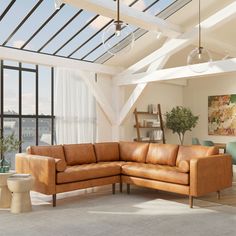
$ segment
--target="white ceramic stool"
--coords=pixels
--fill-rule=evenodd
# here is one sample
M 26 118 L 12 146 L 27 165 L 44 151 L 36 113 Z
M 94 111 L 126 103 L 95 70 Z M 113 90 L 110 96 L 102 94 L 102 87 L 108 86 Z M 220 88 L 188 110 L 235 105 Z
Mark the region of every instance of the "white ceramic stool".
M 8 177 L 9 177 L 15 173 L 13 172 L 7 172 L 5 173 L 0 173 L 0 208 L 9 208 L 11 205 L 11 201 L 12 197 L 11 193 L 8 188 L 7 185 L 7 181 Z
M 34 181 L 33 177 L 30 175 L 24 175 L 26 176 L 20 175 L 14 175 L 10 177 L 9 177 L 7 181 L 8 186 L 9 190 L 13 193 L 12 197 L 11 208 L 11 212 L 14 213 L 19 213 L 28 212 L 32 210 L 31 200 L 30 195 L 30 190 L 32 189 Z

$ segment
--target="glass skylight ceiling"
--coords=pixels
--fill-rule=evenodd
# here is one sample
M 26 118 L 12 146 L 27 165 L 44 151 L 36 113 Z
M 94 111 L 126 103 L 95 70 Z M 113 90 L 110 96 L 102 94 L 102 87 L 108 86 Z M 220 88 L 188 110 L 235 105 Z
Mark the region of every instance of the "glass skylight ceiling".
M 55 10 L 53 0 L 0 0 L 0 44 L 1 46 L 47 54 L 91 62 L 103 63 L 112 57 L 104 48 L 102 42 L 102 38 L 103 30 L 114 20 L 82 9 L 76 9 L 69 5 L 63 4 L 59 10 Z M 192 0 L 121 0 L 121 2 L 134 9 L 145 12 L 151 15 L 162 17 L 164 20 Z M 146 31 L 130 24 L 136 39 L 140 37 L 148 31 Z M 111 35 L 110 41 L 114 46 L 119 42 L 123 40 Z

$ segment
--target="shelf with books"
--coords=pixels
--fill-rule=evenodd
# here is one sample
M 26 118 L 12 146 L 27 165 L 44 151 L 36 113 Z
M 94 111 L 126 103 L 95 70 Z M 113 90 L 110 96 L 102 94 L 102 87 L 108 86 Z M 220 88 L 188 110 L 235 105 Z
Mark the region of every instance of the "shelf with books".
M 137 136 L 138 137 L 134 139 L 134 141 L 145 142 L 160 142 L 165 143 L 165 138 L 163 122 L 162 117 L 160 104 L 156 105 L 157 109 L 154 114 L 153 112 L 138 111 L 137 108 L 134 110 L 135 122 L 134 127 L 136 130 Z M 146 132 L 145 136 L 143 136 L 144 130 L 146 130 Z

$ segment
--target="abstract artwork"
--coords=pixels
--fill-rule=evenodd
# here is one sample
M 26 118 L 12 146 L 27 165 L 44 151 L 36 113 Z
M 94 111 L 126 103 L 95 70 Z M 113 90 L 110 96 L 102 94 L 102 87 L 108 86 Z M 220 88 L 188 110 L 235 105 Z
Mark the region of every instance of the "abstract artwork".
M 236 136 L 236 94 L 230 94 L 232 95 L 228 95 L 210 96 L 208 98 L 208 134 L 211 135 Z

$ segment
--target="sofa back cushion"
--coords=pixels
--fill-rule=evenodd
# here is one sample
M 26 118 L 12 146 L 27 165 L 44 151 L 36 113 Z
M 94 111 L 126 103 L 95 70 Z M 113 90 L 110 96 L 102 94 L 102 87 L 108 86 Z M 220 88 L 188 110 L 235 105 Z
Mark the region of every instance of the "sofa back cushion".
M 175 166 L 176 165 L 176 161 L 178 150 L 179 145 L 169 144 L 159 144 L 151 143 L 149 146 L 148 152 L 147 154 L 146 163 L 153 164 L 167 165 L 171 166 Z
M 195 157 L 202 157 L 219 154 L 219 149 L 216 147 L 208 146 L 210 147 L 205 146 L 195 145 L 192 145 L 188 146 L 180 146 L 178 152 L 176 163 L 177 167 L 179 165 L 180 161 L 186 160 L 187 161 Z
M 67 164 L 70 165 L 75 165 L 84 164 L 95 163 L 96 161 L 95 153 L 94 152 L 94 148 L 92 144 L 66 144 L 68 145 L 63 145 L 64 147 L 65 156 Z
M 54 145 L 52 146 L 31 146 L 27 148 L 27 153 L 29 154 L 42 156 L 46 156 L 51 157 L 57 159 L 56 162 L 56 167 L 57 171 L 64 171 L 66 168 L 66 162 L 63 147 L 62 145 Z
M 149 143 L 130 142 L 120 142 L 119 146 L 120 148 L 120 160 L 125 161 L 137 162 L 141 163 L 145 163 L 147 153 L 149 145 Z
M 111 142 L 107 143 L 98 143 L 94 144 L 94 148 L 95 150 L 97 162 L 115 161 L 119 161 L 119 143 L 114 142 Z
M 51 146 L 31 146 L 27 148 L 27 152 L 28 154 L 44 156 L 52 157 L 57 159 L 61 159 L 61 160 L 65 161 L 65 159 L 63 147 L 62 145 L 55 145 Z

